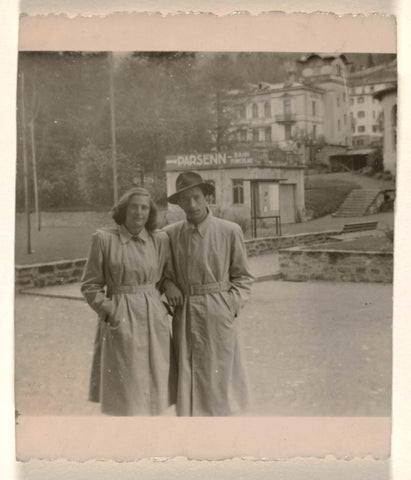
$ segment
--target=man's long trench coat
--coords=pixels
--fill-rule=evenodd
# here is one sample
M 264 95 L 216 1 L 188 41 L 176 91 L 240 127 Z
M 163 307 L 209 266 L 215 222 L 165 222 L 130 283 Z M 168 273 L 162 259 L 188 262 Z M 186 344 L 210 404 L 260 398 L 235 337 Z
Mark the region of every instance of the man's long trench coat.
M 209 211 L 207 218 L 196 228 L 185 220 L 164 228 L 169 237 L 174 263 L 175 282 L 184 293 L 184 305 L 175 310 L 173 321 L 173 343 L 177 361 L 178 377 L 176 407 L 178 416 L 223 416 L 241 413 L 248 407 L 249 399 L 248 385 L 243 352 L 240 344 L 238 314 L 249 296 L 253 279 L 248 267 L 245 245 L 241 229 L 237 224 L 214 217 Z

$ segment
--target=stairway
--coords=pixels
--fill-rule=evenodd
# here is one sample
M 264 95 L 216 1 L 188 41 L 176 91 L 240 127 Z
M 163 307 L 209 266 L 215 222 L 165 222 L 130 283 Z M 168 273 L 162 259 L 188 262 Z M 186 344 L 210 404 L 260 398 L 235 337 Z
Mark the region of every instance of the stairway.
M 340 206 L 333 216 L 338 217 L 357 217 L 366 215 L 369 213 L 368 211 L 372 205 L 376 200 L 379 194 L 381 194 L 381 190 L 375 189 L 353 189 L 350 193 L 345 200 Z

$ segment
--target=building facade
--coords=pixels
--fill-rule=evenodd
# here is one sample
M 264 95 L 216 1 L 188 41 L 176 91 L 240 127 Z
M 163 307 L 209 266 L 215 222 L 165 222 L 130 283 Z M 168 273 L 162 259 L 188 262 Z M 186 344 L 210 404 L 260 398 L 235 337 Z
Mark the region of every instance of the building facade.
M 382 112 L 383 134 L 383 163 L 385 171 L 389 171 L 392 175 L 396 175 L 396 157 L 397 135 L 397 85 L 395 83 L 389 87 L 376 93 L 374 98 L 381 103 Z
M 396 80 L 397 73 L 396 68 L 396 60 L 387 65 L 380 65 L 362 70 L 351 74 L 349 79 L 350 91 L 350 103 L 352 126 L 353 148 L 362 148 L 371 146 L 378 146 L 382 144 L 383 134 L 382 108 L 378 99 L 374 97 L 374 94 L 387 88 Z
M 277 84 L 261 83 L 249 86 L 247 90 L 232 92 L 233 101 L 235 112 L 232 130 L 236 141 L 241 145 L 259 145 L 268 148 L 276 144 L 279 148 L 297 151 L 306 164 L 315 162 L 328 163 L 330 155 L 339 155 L 350 149 L 360 149 L 377 147 L 382 144 L 383 130 L 381 103 L 373 96 L 376 92 L 386 89 L 397 78 L 396 61 L 351 73 L 349 68 L 350 64 L 344 55 L 311 54 L 300 58 L 295 66 L 289 68 L 287 81 Z
M 351 146 L 351 128 L 349 102 L 347 61 L 343 55 L 337 56 L 310 55 L 299 60 L 298 65 L 289 69 L 287 82 L 272 84 L 262 82 L 257 85 L 251 85 L 248 90 L 231 92 L 235 111 L 235 118 L 233 124 L 233 132 L 239 144 L 250 144 L 263 146 L 269 148 L 274 145 L 286 151 L 291 150 L 299 153 L 304 162 L 319 160 L 314 154 L 320 151 L 324 144 L 342 149 Z

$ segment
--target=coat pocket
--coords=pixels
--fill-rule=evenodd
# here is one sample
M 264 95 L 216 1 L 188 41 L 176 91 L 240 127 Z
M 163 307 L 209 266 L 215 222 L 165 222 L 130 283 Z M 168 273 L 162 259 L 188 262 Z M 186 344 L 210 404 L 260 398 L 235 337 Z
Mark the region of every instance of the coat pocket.
M 221 292 L 221 297 L 229 312 L 232 317 L 236 316 L 235 315 L 234 301 L 233 297 L 231 293 L 227 291 L 223 292 Z
M 112 302 L 112 309 L 110 313 L 106 315 L 106 317 L 105 321 L 109 329 L 113 330 L 117 329 L 120 325 L 119 315 L 120 300 L 113 297 Z

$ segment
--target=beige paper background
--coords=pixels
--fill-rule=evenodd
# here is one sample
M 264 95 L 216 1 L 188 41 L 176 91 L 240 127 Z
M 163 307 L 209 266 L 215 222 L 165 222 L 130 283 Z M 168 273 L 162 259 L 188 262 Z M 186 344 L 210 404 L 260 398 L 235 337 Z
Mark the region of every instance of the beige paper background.
M 23 18 L 20 48 L 37 50 L 72 49 L 155 50 L 159 49 L 220 50 L 328 51 L 359 51 L 390 52 L 395 51 L 395 23 L 392 17 L 338 17 L 330 15 L 305 16 L 301 15 L 292 17 L 279 14 L 275 17 L 269 15 L 250 19 L 239 17 L 224 18 L 190 17 L 155 18 L 120 16 L 110 18 L 69 20 L 62 18 Z M 324 455 L 324 445 L 330 447 L 328 452 L 343 456 L 362 456 L 372 453 L 382 459 L 389 453 L 388 419 L 364 419 L 368 425 L 357 423 L 357 431 L 353 425 L 353 418 L 311 419 L 311 425 L 304 419 L 292 419 L 293 428 L 287 433 L 287 420 L 278 418 L 248 419 L 219 419 L 215 426 L 207 419 L 192 419 L 191 426 L 182 427 L 181 419 L 157 419 L 165 424 L 154 429 L 158 438 L 151 439 L 149 425 L 145 425 L 145 456 L 159 456 L 158 451 L 149 451 L 150 447 L 158 448 L 158 440 L 169 439 L 168 447 L 178 455 L 184 455 L 184 448 L 188 449 L 188 443 L 184 433 L 190 431 L 190 446 L 199 450 L 190 449 L 191 458 L 215 458 L 215 434 L 218 433 L 218 444 L 224 443 L 224 435 L 220 435 L 225 420 L 234 422 L 230 428 L 238 431 L 241 445 L 226 431 L 225 436 L 231 441 L 224 444 L 224 455 L 219 458 L 241 455 L 256 451 L 256 444 L 263 439 L 271 441 L 260 445 L 259 457 L 277 458 L 298 455 Z M 96 449 L 100 445 L 92 444 L 80 432 L 87 432 L 86 418 L 60 417 L 59 422 L 66 421 L 66 430 L 54 430 L 58 423 L 51 417 L 23 418 L 19 427 L 24 434 L 21 438 L 27 453 L 44 459 L 48 450 L 55 458 L 60 456 L 87 455 L 87 448 L 98 457 Z M 144 422 L 140 419 L 142 423 L 133 427 L 129 421 L 120 428 L 121 434 L 128 431 L 131 445 L 127 444 L 127 455 L 132 458 L 133 435 L 137 435 Z M 99 435 L 103 452 L 112 427 L 107 427 L 109 422 L 102 421 L 98 428 L 108 428 L 105 435 Z M 283 434 L 275 439 L 270 435 L 281 432 L 275 422 L 282 422 Z M 407 201 L 400 195 L 403 191 L 399 188 L 400 205 L 407 208 Z M 401 246 L 402 236 L 396 235 L 396 252 Z M 291 452 L 283 447 L 293 445 L 303 450 Z M 323 432 L 320 427 L 329 428 L 329 437 L 321 438 Z M 408 173 L 399 165 L 399 180 Z M 396 261 L 396 282 L 402 266 Z M 141 449 L 134 453 L 134 458 L 141 457 Z M 83 441 L 85 449 L 79 449 L 78 441 Z M 172 441 L 179 438 L 179 450 Z M 397 208 L 397 224 L 402 210 Z M 163 446 L 161 456 L 169 456 Z M 318 441 L 311 444 L 312 433 Z M 14 162 L 14 152 L 8 157 Z M 135 446 L 141 447 L 140 438 Z M 78 420 L 81 429 L 76 431 Z M 290 442 L 295 434 L 294 443 Z M 44 423 L 39 427 L 39 421 Z
M 135 11 L 145 11 L 160 12 L 164 14 L 178 12 L 188 12 L 192 11 L 201 12 L 211 12 L 216 15 L 225 15 L 230 14 L 234 11 L 246 11 L 254 15 L 267 11 L 283 11 L 287 13 L 302 12 L 308 13 L 317 11 L 338 13 L 336 14 L 354 13 L 369 14 L 377 12 L 382 13 L 393 13 L 397 2 L 393 0 L 303 0 L 201 0 L 122 0 L 119 7 L 117 0 L 21 0 L 21 11 L 31 15 L 63 12 L 69 16 L 84 15 L 106 15 L 114 11 L 130 12 Z

